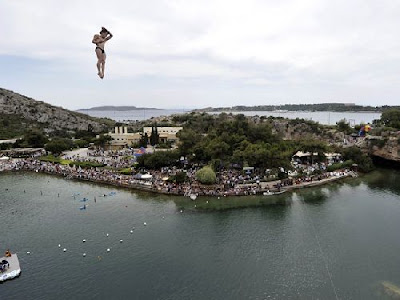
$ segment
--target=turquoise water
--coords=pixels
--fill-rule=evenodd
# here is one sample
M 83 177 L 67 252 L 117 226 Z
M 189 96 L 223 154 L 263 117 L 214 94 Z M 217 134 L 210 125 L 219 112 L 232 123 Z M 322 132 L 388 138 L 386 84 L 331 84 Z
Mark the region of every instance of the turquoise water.
M 0 299 L 336 299 L 335 293 L 339 299 L 386 299 L 380 282 L 388 281 L 400 286 L 400 186 L 400 173 L 396 171 L 380 170 L 360 179 L 351 179 L 324 187 L 308 189 L 293 194 L 281 195 L 279 201 L 287 205 L 269 205 L 266 197 L 207 199 L 192 201 L 188 199 L 133 192 L 105 186 L 67 180 L 57 177 L 32 173 L 0 174 L 0 217 L 1 223 L 0 252 L 9 248 L 19 254 L 22 271 L 20 278 L 0 284 Z M 83 196 L 89 198 L 87 210 L 79 210 Z M 225 209 L 207 211 L 194 209 L 194 205 L 202 208 Z M 114 196 L 100 197 L 113 191 L 117 192 Z M 251 207 L 225 210 L 247 205 Z M 74 198 L 73 193 L 81 193 Z

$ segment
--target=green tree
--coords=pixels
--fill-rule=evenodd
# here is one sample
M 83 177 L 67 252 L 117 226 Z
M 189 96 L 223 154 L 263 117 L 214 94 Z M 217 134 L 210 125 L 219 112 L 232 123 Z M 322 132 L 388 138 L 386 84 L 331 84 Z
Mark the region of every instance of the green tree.
M 200 183 L 210 185 L 210 184 L 214 184 L 216 181 L 216 175 L 215 173 L 210 166 L 206 166 L 196 172 L 196 178 Z
M 383 112 L 381 116 L 381 121 L 385 126 L 392 127 L 398 129 L 400 129 L 400 109 L 390 109 L 383 111 Z
M 338 131 L 343 132 L 347 134 L 349 134 L 353 132 L 353 130 L 350 126 L 348 122 L 347 123 L 344 119 L 342 120 L 341 120 L 336 123 L 336 127 Z
M 55 138 L 50 141 L 45 145 L 45 149 L 46 151 L 50 151 L 53 154 L 59 154 L 63 151 L 71 149 L 73 146 L 73 141 L 67 138 Z
M 155 125 L 156 126 L 152 126 L 152 130 L 150 138 L 150 144 L 153 146 L 157 145 L 159 142 L 159 136 L 157 126 Z
M 360 171 L 367 172 L 368 172 L 374 169 L 375 167 L 372 160 L 369 156 L 365 154 L 358 148 L 354 146 L 353 147 L 345 148 L 342 150 L 342 154 L 345 161 L 350 160 L 357 164 Z
M 146 148 L 148 144 L 148 140 L 149 140 L 147 133 L 143 134 L 145 135 L 141 135 L 141 137 L 139 141 L 139 146 L 142 147 Z
M 106 134 L 101 134 L 98 139 L 94 140 L 94 144 L 98 146 L 103 147 L 107 144 L 112 140 L 112 137 Z
M 178 151 L 174 150 L 175 151 L 157 151 L 151 154 L 145 154 L 137 158 L 137 160 L 139 167 L 144 167 L 150 169 L 158 169 L 164 167 L 172 166 L 176 165 L 178 160 L 180 156 Z
M 181 155 L 187 156 L 188 155 L 192 155 L 194 152 L 194 146 L 200 142 L 202 138 L 201 134 L 198 133 L 191 129 L 185 128 L 184 129 L 180 131 L 176 134 L 179 139 L 179 149 L 181 153 Z
M 28 130 L 24 135 L 24 137 L 22 141 L 22 146 L 26 147 L 30 147 L 39 148 L 44 147 L 45 144 L 48 140 L 46 136 L 41 131 L 37 130 Z

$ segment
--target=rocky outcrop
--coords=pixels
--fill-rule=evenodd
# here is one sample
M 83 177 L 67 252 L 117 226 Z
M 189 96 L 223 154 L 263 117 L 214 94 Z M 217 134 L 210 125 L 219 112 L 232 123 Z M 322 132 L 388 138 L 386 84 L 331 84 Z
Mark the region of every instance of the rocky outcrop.
M 97 132 L 105 131 L 114 125 L 114 121 L 107 119 L 102 119 L 91 117 L 81 113 L 75 112 L 59 107 L 53 106 L 47 103 L 30 98 L 19 94 L 12 91 L 0 88 L 0 112 L 3 114 L 14 114 L 28 121 L 42 124 L 46 131 L 63 130 L 86 130 L 90 127 Z
M 386 140 L 382 140 L 382 144 L 378 145 L 370 144 L 370 154 L 374 156 L 399 163 L 400 163 L 400 151 L 399 138 L 394 137 L 390 137 L 390 138 Z

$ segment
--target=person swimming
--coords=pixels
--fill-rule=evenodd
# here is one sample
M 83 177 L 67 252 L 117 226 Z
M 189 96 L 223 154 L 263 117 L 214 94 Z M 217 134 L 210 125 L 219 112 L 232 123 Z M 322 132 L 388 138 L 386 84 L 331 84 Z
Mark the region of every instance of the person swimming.
M 102 27 L 100 34 L 95 34 L 92 41 L 96 46 L 95 51 L 97 58 L 97 64 L 96 64 L 98 72 L 98 76 L 102 79 L 104 78 L 105 64 L 106 56 L 104 48 L 107 41 L 113 37 L 113 36 L 106 28 Z

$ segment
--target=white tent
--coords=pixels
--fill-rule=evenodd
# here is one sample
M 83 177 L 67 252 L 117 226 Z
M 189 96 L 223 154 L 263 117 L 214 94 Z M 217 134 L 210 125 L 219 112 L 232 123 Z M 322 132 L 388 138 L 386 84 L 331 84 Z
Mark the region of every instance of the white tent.
M 9 160 L 10 158 L 6 156 L 2 156 L 4 157 L 0 157 L 0 160 Z

